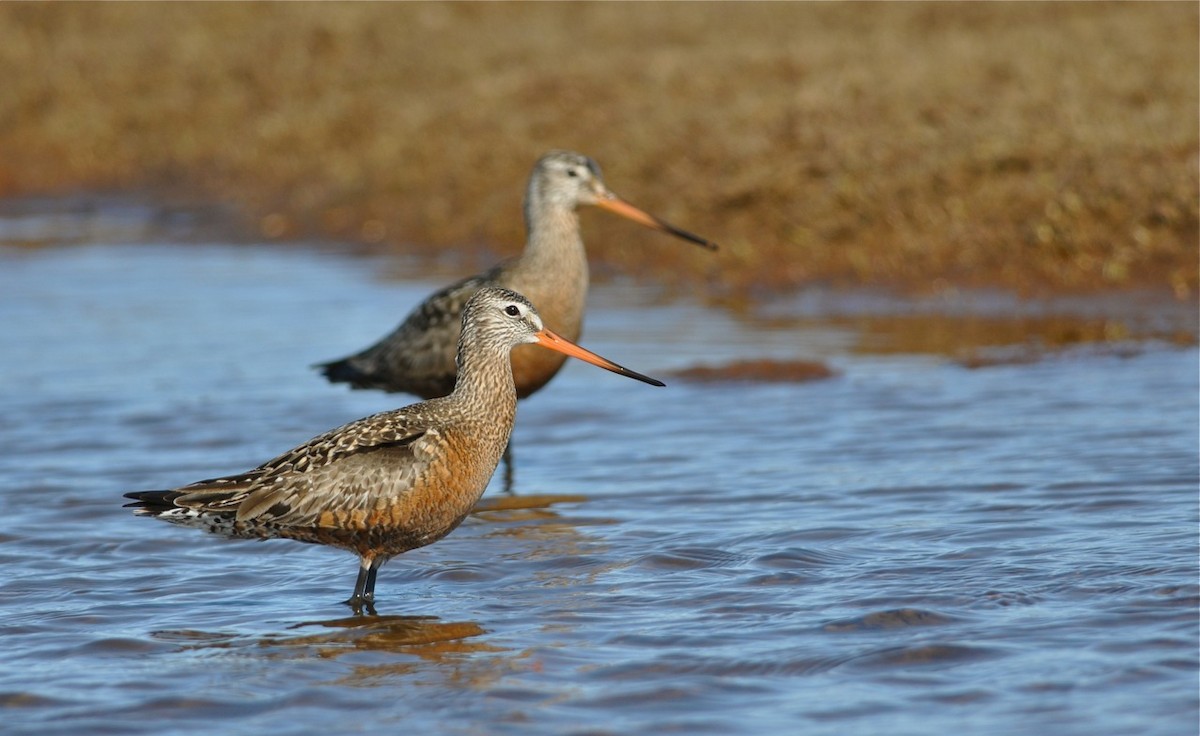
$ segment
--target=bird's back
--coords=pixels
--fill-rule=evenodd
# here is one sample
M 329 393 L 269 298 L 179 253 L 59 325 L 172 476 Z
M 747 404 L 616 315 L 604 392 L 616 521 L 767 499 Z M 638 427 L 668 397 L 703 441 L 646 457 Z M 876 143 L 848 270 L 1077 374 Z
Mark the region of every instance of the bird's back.
M 446 397 L 367 417 L 323 434 L 249 472 L 202 481 L 176 489 L 128 494 L 140 513 L 233 538 L 283 538 L 325 544 L 387 557 L 437 541 L 455 528 L 482 495 L 508 440 L 513 416 L 493 416 L 494 421 L 479 422 L 470 418 L 468 409 Z

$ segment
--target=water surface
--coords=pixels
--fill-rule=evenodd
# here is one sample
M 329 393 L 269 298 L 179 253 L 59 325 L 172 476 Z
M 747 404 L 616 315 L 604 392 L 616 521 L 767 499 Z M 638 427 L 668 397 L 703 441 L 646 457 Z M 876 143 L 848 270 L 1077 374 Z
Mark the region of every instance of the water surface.
M 938 355 L 866 351 L 853 321 L 738 318 L 688 303 L 662 303 L 631 285 L 595 288 L 583 344 L 670 384 L 658 390 L 576 363 L 518 411 L 515 497 L 492 485 L 483 509 L 446 540 L 390 562 L 378 577 L 379 616 L 356 618 L 341 603 L 354 583 L 355 560 L 346 553 L 289 542 L 230 542 L 128 514 L 120 495 L 247 469 L 332 426 L 408 400 L 329 386 L 307 365 L 351 352 L 378 338 L 438 282 L 408 265 L 294 247 L 131 245 L 116 244 L 0 250 L 0 511 L 7 523 L 0 529 L 0 701 L 9 733 L 878 734 L 1195 734 L 1198 720 L 1197 350 L 1156 342 L 1118 353 L 1073 351 L 1042 360 L 971 370 Z M 675 369 L 743 357 L 798 358 L 827 361 L 838 375 L 808 383 L 688 382 L 668 379 Z

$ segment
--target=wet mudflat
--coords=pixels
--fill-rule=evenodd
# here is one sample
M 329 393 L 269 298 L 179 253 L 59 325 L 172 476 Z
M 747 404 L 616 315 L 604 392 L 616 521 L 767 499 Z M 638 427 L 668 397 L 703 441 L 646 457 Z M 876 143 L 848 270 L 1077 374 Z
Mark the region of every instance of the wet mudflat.
M 379 575 L 379 616 L 355 618 L 341 604 L 354 582 L 355 560 L 346 553 L 288 542 L 231 542 L 129 515 L 120 494 L 244 470 L 347 420 L 410 400 L 329 386 L 307 365 L 356 350 L 382 335 L 420 298 L 442 282 L 405 265 L 308 249 L 221 245 L 114 245 L 0 249 L 0 515 L 0 696 L 6 733 L 441 733 L 1190 734 L 1198 719 L 1197 350 L 1163 341 L 1124 351 L 1079 351 L 974 370 L 942 355 L 862 348 L 881 337 L 852 319 L 757 320 L 656 298 L 630 285 L 596 287 L 582 344 L 667 382 L 658 390 L 574 364 L 517 412 L 515 496 L 504 495 L 495 480 L 479 512 L 446 540 L 390 562 Z M 834 369 L 821 380 L 686 380 L 675 371 L 746 359 L 817 361 Z

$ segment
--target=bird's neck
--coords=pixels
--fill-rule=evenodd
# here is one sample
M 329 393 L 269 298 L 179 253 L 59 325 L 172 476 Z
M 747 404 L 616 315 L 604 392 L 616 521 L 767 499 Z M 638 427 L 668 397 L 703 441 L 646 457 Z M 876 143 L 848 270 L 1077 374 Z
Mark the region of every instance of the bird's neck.
M 527 243 L 522 259 L 529 262 L 550 263 L 552 267 L 559 268 L 575 263 L 587 263 L 580 231 L 580 221 L 575 209 L 544 202 L 526 205 Z
M 466 480 L 474 475 L 479 477 L 466 485 L 479 488 L 470 503 L 477 501 L 500 460 L 511 436 L 516 412 L 516 398 L 509 349 L 491 345 L 467 352 L 459 351 L 457 383 L 449 396 L 431 401 L 443 404 L 448 420 L 439 428 L 448 444 L 471 460 L 462 471 Z
M 574 209 L 542 203 L 540 207 L 527 207 L 528 234 L 526 247 L 522 255 L 514 261 L 508 274 L 506 285 L 523 294 L 532 301 L 552 329 L 566 332 L 569 339 L 577 337 L 588 289 L 589 276 L 587 258 L 580 232 L 578 215 Z
M 462 340 L 456 359 L 457 375 L 455 387 L 451 395 L 453 400 L 483 408 L 484 415 L 499 417 L 515 413 L 516 396 L 509 348 L 488 345 L 483 349 L 465 351 L 460 348 L 468 340 Z

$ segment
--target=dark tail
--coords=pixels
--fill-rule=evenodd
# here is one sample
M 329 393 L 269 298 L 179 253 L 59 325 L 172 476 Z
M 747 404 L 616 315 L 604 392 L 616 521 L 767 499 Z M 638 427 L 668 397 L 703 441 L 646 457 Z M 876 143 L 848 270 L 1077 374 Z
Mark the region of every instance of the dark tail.
M 176 508 L 174 500 L 182 495 L 179 491 L 169 490 L 156 490 L 154 491 L 146 491 L 132 492 L 124 494 L 125 498 L 133 499 L 133 503 L 124 504 L 123 508 L 133 508 L 139 513 L 150 515 L 158 515 L 166 511 Z
M 371 377 L 358 368 L 348 358 L 340 360 L 314 365 L 330 383 L 346 383 L 357 389 L 374 388 L 374 382 Z

